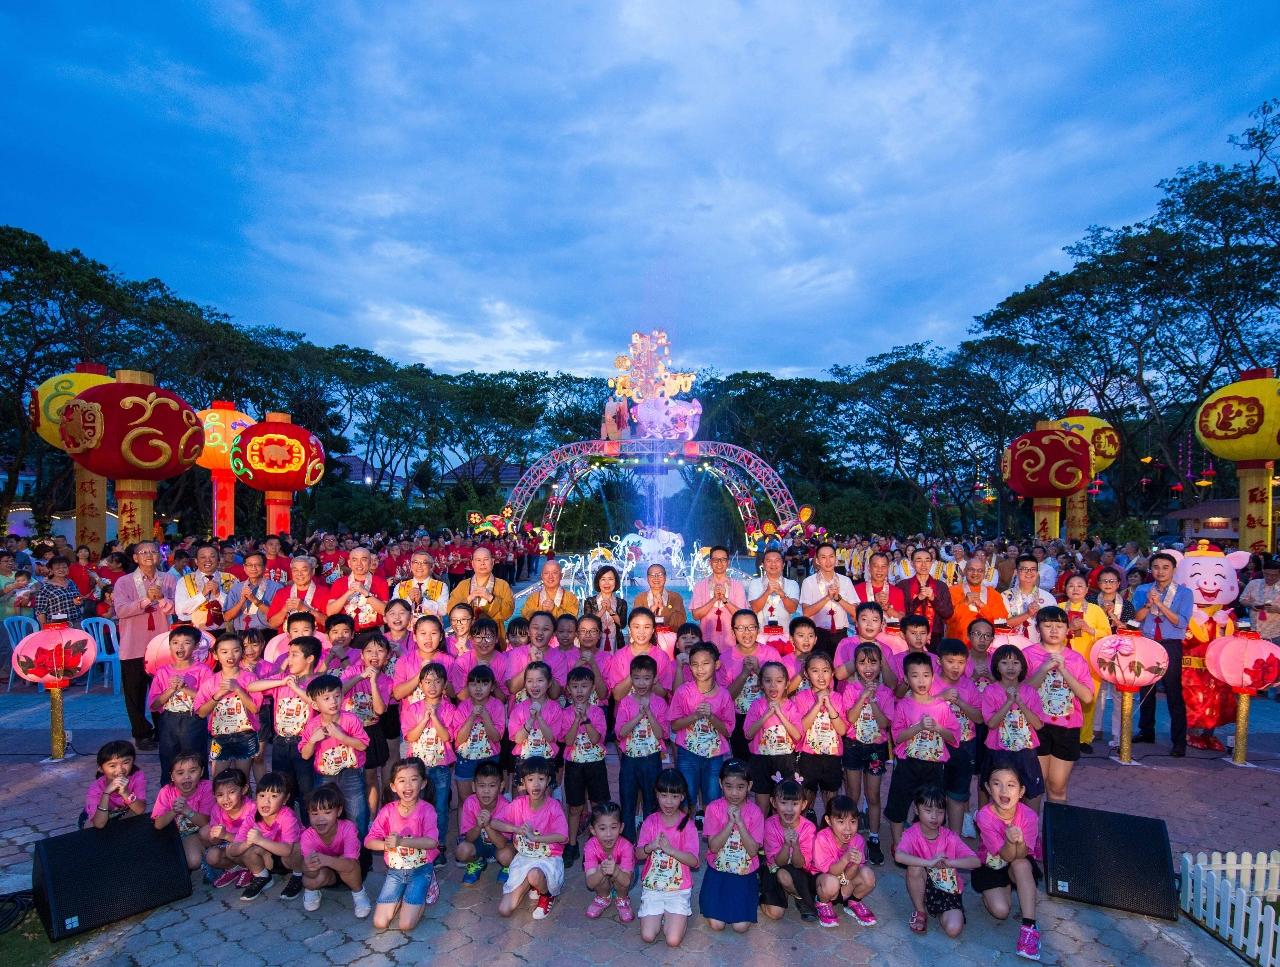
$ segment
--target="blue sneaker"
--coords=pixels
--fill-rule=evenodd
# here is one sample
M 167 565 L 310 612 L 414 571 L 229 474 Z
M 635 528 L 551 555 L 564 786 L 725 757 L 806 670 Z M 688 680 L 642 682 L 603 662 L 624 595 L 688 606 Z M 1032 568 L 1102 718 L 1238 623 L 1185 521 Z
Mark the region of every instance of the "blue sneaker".
M 466 871 L 462 880 L 463 884 L 468 886 L 475 885 L 485 870 L 487 865 L 486 861 L 477 859 L 466 863 Z
M 496 879 L 499 884 L 505 884 L 509 877 L 509 866 L 502 866 L 497 875 Z

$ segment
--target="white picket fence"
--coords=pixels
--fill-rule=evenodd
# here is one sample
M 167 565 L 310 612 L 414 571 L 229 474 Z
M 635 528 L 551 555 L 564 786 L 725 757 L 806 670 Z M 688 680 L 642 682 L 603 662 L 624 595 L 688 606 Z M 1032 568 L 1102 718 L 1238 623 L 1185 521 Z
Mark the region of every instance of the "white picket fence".
M 1180 904 L 1183 911 L 1255 964 L 1265 967 L 1280 966 L 1280 932 L 1275 904 L 1280 898 L 1280 850 L 1268 853 L 1198 853 L 1193 860 L 1190 854 L 1184 853 L 1181 858 L 1181 885 Z

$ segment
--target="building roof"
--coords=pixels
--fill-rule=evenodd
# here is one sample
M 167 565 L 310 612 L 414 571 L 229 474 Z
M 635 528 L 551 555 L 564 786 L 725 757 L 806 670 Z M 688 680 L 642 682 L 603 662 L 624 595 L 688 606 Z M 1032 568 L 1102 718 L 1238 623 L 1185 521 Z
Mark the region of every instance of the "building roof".
M 1164 515 L 1165 519 L 1176 520 L 1202 520 L 1208 518 L 1224 518 L 1231 519 L 1239 517 L 1239 502 L 1236 498 L 1206 500 Z
M 508 489 L 514 487 L 523 475 L 525 469 L 518 465 L 503 461 L 498 456 L 480 455 L 465 462 L 452 467 L 441 476 L 441 484 L 448 485 L 463 482 L 492 482 L 497 469 L 497 483 L 500 488 Z
M 368 479 L 377 482 L 381 473 L 382 483 L 386 483 L 387 474 L 376 467 L 368 463 L 358 455 L 347 454 L 332 458 L 346 467 L 348 479 L 355 483 L 361 483 Z M 407 483 L 403 477 L 392 475 L 391 484 L 394 489 L 403 489 Z

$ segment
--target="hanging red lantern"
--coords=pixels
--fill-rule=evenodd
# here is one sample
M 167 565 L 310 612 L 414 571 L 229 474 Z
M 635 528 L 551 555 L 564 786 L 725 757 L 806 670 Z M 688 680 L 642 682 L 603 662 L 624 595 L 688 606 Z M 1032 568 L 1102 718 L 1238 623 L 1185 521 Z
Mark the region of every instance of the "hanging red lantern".
M 267 534 L 289 533 L 292 493 L 315 485 L 324 475 L 325 452 L 320 440 L 314 433 L 292 423 L 287 413 L 267 413 L 262 422 L 249 427 L 236 436 L 231 449 L 230 467 L 240 482 L 265 493 L 267 514 Z
M 1172 492 L 1177 493 L 1182 493 L 1184 489 L 1183 483 L 1179 482 L 1175 482 L 1170 488 Z

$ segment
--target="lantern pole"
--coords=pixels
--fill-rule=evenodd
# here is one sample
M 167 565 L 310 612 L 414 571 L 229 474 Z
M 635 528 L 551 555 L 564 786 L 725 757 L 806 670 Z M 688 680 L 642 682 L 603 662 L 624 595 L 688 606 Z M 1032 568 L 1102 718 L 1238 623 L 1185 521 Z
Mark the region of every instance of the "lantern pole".
M 95 549 L 102 547 L 106 539 L 106 478 L 94 473 L 79 463 L 74 461 L 75 510 L 76 516 L 76 547 L 83 545 Z M 75 372 L 106 376 L 108 371 L 105 365 L 88 362 L 81 362 L 75 366 Z
M 118 522 L 118 540 L 126 545 L 151 539 L 154 525 L 154 503 L 156 496 L 156 486 L 154 481 L 142 479 L 120 479 L 115 482 Z M 117 382 L 154 386 L 155 382 L 153 374 L 141 371 L 117 370 L 115 376 Z
M 63 688 L 50 686 L 46 688 L 50 699 L 50 725 L 51 755 L 45 762 L 56 763 L 63 761 L 66 757 L 66 734 L 64 728 Z
M 1239 494 L 1239 547 L 1253 553 L 1266 553 L 1274 549 L 1272 515 L 1274 460 L 1250 460 L 1236 462 Z
M 1037 540 L 1051 541 L 1059 538 L 1061 522 L 1061 501 L 1057 498 L 1033 498 L 1034 532 Z
M 1251 694 L 1241 691 L 1237 696 L 1236 725 L 1233 754 L 1230 762 L 1237 766 L 1251 766 L 1247 761 L 1247 751 Z
M 291 533 L 291 508 L 293 497 L 292 492 L 268 490 L 264 494 L 264 499 L 266 518 L 266 533 L 278 535 L 284 533 Z M 263 423 L 292 423 L 291 414 L 279 412 L 269 412 L 265 414 Z
M 1132 754 L 1132 717 L 1134 692 L 1124 690 L 1121 694 L 1121 731 L 1118 762 L 1124 765 L 1133 765 Z

